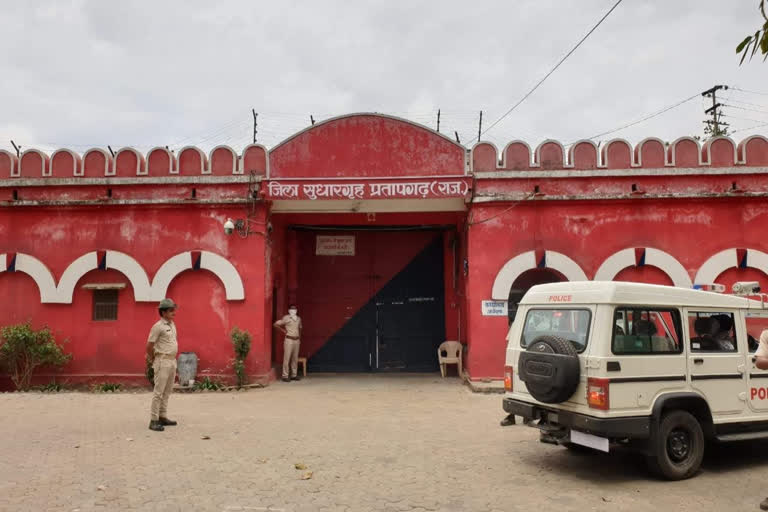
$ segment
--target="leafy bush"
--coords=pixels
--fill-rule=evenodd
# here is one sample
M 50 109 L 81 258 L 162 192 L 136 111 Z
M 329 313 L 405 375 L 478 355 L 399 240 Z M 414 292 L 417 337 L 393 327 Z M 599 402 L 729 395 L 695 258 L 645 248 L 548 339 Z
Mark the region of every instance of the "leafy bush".
M 204 390 L 217 391 L 223 389 L 225 386 L 218 381 L 213 380 L 207 376 L 200 380 L 196 381 L 194 385 L 195 390 Z
M 65 354 L 62 349 L 56 342 L 51 330 L 46 327 L 35 331 L 29 321 L 25 323 L 3 327 L 0 331 L 0 365 L 8 371 L 13 382 L 18 390 L 28 390 L 33 374 L 37 368 L 45 366 L 64 366 L 71 358 L 71 354 Z
M 246 331 L 240 330 L 236 325 L 231 331 L 230 336 L 235 353 L 235 357 L 233 364 L 237 379 L 237 386 L 240 388 L 247 383 L 247 376 L 245 372 L 245 365 L 244 361 L 248 354 L 250 349 L 252 336 Z
M 235 326 L 232 330 L 230 335 L 235 353 L 237 359 L 245 359 L 249 352 L 251 344 L 251 335 L 246 331 L 241 330 Z
M 122 384 L 117 383 L 103 382 L 105 383 L 98 384 L 94 387 L 94 391 L 99 392 L 117 392 L 121 390 Z

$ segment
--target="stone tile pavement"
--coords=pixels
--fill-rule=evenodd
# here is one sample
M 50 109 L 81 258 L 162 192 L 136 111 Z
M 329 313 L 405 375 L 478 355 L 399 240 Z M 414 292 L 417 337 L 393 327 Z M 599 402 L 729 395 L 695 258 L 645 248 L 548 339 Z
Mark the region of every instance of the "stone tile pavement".
M 147 430 L 150 393 L 92 394 L 0 394 L 0 511 L 349 511 L 561 511 L 758 510 L 758 503 L 768 492 L 768 444 L 731 445 L 710 451 L 702 473 L 690 481 L 670 483 L 649 478 L 641 458 L 629 453 L 577 455 L 559 447 L 539 444 L 536 431 L 520 425 L 501 429 L 501 395 L 473 394 L 456 379 L 443 379 L 430 375 L 389 375 L 311 376 L 304 381 L 237 393 L 173 394 L 170 413 L 181 424 L 158 434 Z M 307 469 L 294 469 L 298 462 Z

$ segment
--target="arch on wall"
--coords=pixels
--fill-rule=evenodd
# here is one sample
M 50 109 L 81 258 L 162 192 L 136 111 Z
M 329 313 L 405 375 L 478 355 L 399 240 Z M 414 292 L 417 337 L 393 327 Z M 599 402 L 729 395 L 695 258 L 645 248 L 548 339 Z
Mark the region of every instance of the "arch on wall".
M 72 303 L 75 286 L 84 275 L 93 270 L 99 270 L 113 269 L 122 273 L 130 281 L 134 291 L 134 297 L 136 302 L 152 301 L 150 284 L 146 273 L 142 266 L 135 259 L 128 255 L 117 251 L 92 251 L 78 258 L 67 267 L 61 277 L 57 289 L 58 303 Z
M 537 255 L 537 251 L 528 251 L 512 258 L 501 268 L 495 279 L 492 290 L 492 300 L 508 300 L 510 289 L 517 278 L 525 271 L 538 268 L 548 268 L 556 271 L 563 275 L 568 281 L 588 281 L 587 277 L 583 270 L 574 260 L 563 254 L 547 250 Z
M 69 149 L 63 148 L 53 152 L 50 157 L 50 175 L 56 177 L 83 176 L 83 168 L 82 161 L 79 155 Z M 57 163 L 62 159 L 62 155 L 68 155 L 71 160 L 71 165 L 68 161 L 66 165 Z M 72 169 L 67 169 L 70 165 Z M 61 172 L 59 172 L 61 166 Z
M 34 280 L 38 287 L 42 303 L 59 303 L 55 281 L 51 272 L 41 261 L 34 257 L 23 253 L 9 253 L 0 255 L 0 272 L 22 272 L 28 275 Z
M 225 258 L 209 251 L 189 251 L 178 254 L 168 259 L 160 268 L 151 283 L 146 272 L 139 262 L 129 255 L 119 251 L 90 251 L 75 260 L 64 271 L 57 286 L 52 273 L 41 261 L 29 255 L 18 253 L 0 254 L 0 272 L 21 271 L 31 276 L 38 286 L 42 303 L 72 304 L 74 289 L 81 278 L 91 271 L 111 269 L 121 272 L 130 282 L 134 291 L 135 302 L 155 302 L 163 299 L 172 280 L 178 275 L 186 270 L 194 270 L 205 269 L 217 276 L 224 286 L 227 300 L 244 300 L 244 286 L 241 278 L 235 267 Z
M 151 294 L 151 286 L 146 272 L 139 262 L 132 257 L 124 253 L 109 250 L 105 252 L 103 264 L 100 261 L 98 268 L 117 270 L 127 277 L 133 287 L 135 300 L 137 302 L 148 302 L 153 300 Z
M 768 254 L 759 250 L 731 248 L 720 252 L 712 256 L 701 265 L 696 275 L 695 284 L 703 284 L 714 283 L 717 278 L 725 271 L 732 268 L 751 268 L 756 269 L 768 274 Z
M 92 148 L 85 152 L 82 157 L 83 176 L 89 175 L 88 171 L 95 170 L 99 170 L 98 177 L 105 176 L 113 176 L 116 174 L 113 159 L 105 150 L 98 148 Z M 94 159 L 91 155 L 100 155 L 95 158 L 102 157 L 104 167 L 102 173 L 100 167 L 95 165 Z
M 217 254 L 206 251 L 188 251 L 176 255 L 168 259 L 158 270 L 154 277 L 152 284 L 152 300 L 162 300 L 166 295 L 169 286 L 173 279 L 184 271 L 205 269 L 217 276 L 224 286 L 227 300 L 244 300 L 244 288 L 242 280 L 235 267 L 225 258 Z
M 659 268 L 670 278 L 675 286 L 690 288 L 693 284 L 687 271 L 681 263 L 671 255 L 663 251 L 652 248 L 629 248 L 617 252 L 610 256 L 600 266 L 594 276 L 594 281 L 611 281 L 624 269 L 630 267 L 641 267 L 647 265 Z
M 29 149 L 21 153 L 18 166 L 20 170 L 20 176 L 23 177 L 33 178 L 48 177 L 51 175 L 50 170 L 50 163 L 48 155 L 37 149 Z M 28 171 L 33 174 L 31 176 L 24 172 L 30 167 L 35 167 L 34 171 Z M 30 159 L 35 157 L 39 158 L 39 162 L 29 163 Z M 35 171 L 39 171 L 38 175 Z

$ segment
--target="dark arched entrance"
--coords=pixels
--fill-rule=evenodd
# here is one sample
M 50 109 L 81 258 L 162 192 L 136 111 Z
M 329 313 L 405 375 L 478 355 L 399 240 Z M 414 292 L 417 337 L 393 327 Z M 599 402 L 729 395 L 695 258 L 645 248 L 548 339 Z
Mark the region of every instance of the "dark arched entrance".
M 568 281 L 561 273 L 549 268 L 536 268 L 525 271 L 516 278 L 511 287 L 508 299 L 508 315 L 510 326 L 514 319 L 517 311 L 517 306 L 527 291 L 533 286 L 541 284 Z

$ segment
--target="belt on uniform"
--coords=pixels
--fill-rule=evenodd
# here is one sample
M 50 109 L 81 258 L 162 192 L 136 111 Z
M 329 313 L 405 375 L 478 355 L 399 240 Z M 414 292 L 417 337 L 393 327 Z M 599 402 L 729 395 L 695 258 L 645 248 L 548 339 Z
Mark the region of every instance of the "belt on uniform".
M 156 354 L 155 357 L 156 359 L 160 359 L 175 360 L 176 358 L 176 356 L 175 355 L 167 354 Z
M 288 339 L 294 340 L 298 340 L 301 338 L 292 336 L 289 335 L 284 336 Z

